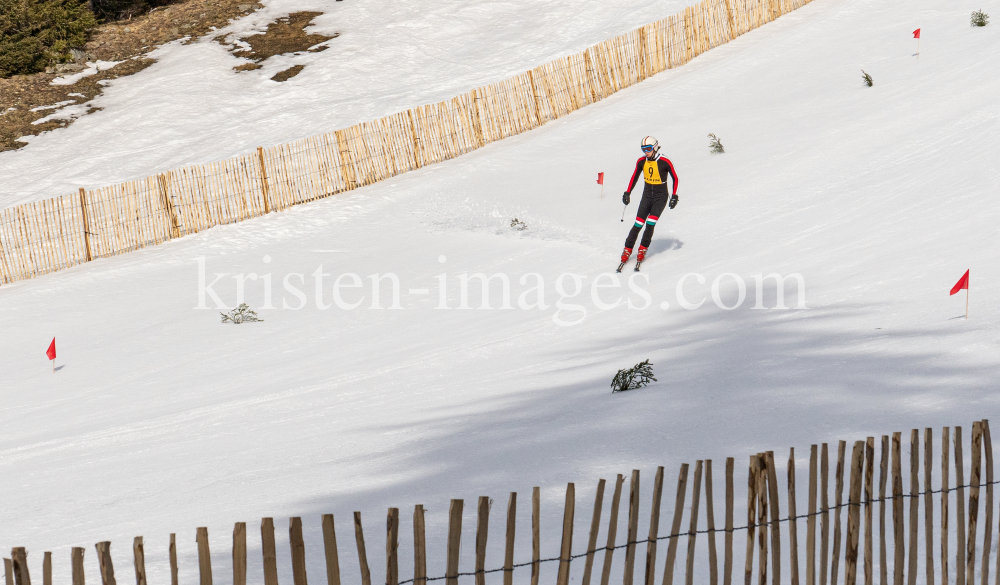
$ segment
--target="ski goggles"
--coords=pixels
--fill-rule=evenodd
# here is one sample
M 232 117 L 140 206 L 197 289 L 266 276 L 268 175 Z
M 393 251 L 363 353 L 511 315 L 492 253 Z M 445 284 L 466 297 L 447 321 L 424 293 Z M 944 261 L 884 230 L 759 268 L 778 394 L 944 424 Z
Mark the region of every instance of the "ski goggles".
M 654 146 L 650 145 L 645 145 L 647 146 L 642 146 L 641 148 L 644 153 L 650 153 L 654 151 Z

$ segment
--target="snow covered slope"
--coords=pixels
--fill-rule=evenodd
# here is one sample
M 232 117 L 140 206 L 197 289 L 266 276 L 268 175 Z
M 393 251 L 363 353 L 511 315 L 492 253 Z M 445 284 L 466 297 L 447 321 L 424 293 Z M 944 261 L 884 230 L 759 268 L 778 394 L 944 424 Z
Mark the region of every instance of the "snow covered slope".
M 167 534 L 177 531 L 185 579 L 195 575 L 194 527 L 209 526 L 219 582 L 227 582 L 231 522 L 249 521 L 251 558 L 259 560 L 258 517 L 305 516 L 310 574 L 322 576 L 318 514 L 332 511 L 338 518 L 346 583 L 359 581 L 350 543 L 349 512 L 361 509 L 375 541 L 386 506 L 428 506 L 430 574 L 442 575 L 448 498 L 492 495 L 500 506 L 508 491 L 543 486 L 543 547 L 555 555 L 564 482 L 577 481 L 578 501 L 587 502 L 597 478 L 688 462 L 788 448 L 926 426 L 970 424 L 998 408 L 997 205 L 1000 144 L 997 109 L 1000 28 L 969 29 L 967 1 L 944 7 L 929 0 L 819 0 L 755 32 L 552 124 L 453 160 L 344 195 L 0 289 L 2 416 L 0 429 L 0 499 L 5 503 L 1 542 L 56 553 L 56 579 L 69 580 L 69 549 L 109 538 L 122 553 L 133 535 L 144 534 L 152 582 L 165 580 Z M 681 204 L 662 218 L 638 286 L 652 298 L 648 306 L 622 274 L 621 289 L 590 287 L 615 265 L 628 224 L 619 222 L 620 192 L 638 155 L 638 140 L 656 134 L 680 174 Z M 206 281 L 228 306 L 237 302 L 234 275 L 270 275 L 273 310 L 260 310 L 264 323 L 221 326 L 211 297 L 199 311 L 199 258 L 205 258 Z M 803 275 L 808 310 L 755 310 L 754 274 Z M 459 309 L 461 273 L 508 274 L 513 309 L 500 310 L 499 281 L 493 280 L 492 310 Z M 643 390 L 612 396 L 607 385 L 616 370 L 650 358 L 660 381 Z M 399 277 L 401 309 L 372 309 L 372 273 Z M 946 292 L 968 267 L 972 270 L 971 318 L 964 321 L 964 298 Z M 746 281 L 747 297 L 736 310 L 722 310 L 710 297 L 714 280 L 727 307 L 739 300 L 734 278 Z M 245 300 L 256 309 L 266 305 L 263 279 L 245 282 Z M 519 308 L 530 301 L 537 278 L 544 280 L 547 309 Z M 53 376 L 42 352 L 56 335 L 61 369 Z M 333 295 L 337 277 L 357 273 L 361 287 L 341 289 L 341 309 Z M 720 136 L 727 154 L 709 155 L 706 133 Z M 683 310 L 676 286 L 688 272 L 682 291 L 699 309 Z M 530 540 L 520 532 L 517 559 L 529 558 Z M 287 547 L 280 545 L 282 579 L 290 582 Z M 599 170 L 608 173 L 603 201 L 593 180 Z M 440 275 L 445 275 L 448 310 L 439 309 Z M 375 582 L 382 578 L 381 556 L 370 552 Z M 924 30 L 919 61 L 909 31 Z M 775 307 L 774 286 L 767 281 L 763 305 Z M 489 567 L 501 564 L 501 548 L 491 545 Z M 861 67 L 874 76 L 874 88 L 861 86 Z M 390 306 L 389 279 L 384 279 L 380 305 Z M 474 547 L 466 544 L 461 566 L 470 568 Z M 260 563 L 254 561 L 248 578 L 261 584 Z M 509 229 L 514 216 L 528 224 L 526 232 Z M 467 512 L 465 542 L 472 542 L 472 514 Z M 528 506 L 521 505 L 520 527 L 528 526 Z M 481 304 L 474 284 L 467 304 Z M 622 306 L 600 310 L 621 294 Z
M 269 0 L 264 8 L 220 31 L 237 37 L 266 29 L 267 23 L 295 11 L 322 12 L 308 32 L 341 36 L 328 42 L 328 51 L 279 56 L 268 60 L 262 70 L 237 74 L 232 68 L 248 61 L 232 56 L 212 35 L 187 46 L 180 41 L 166 45 L 151 54 L 159 63 L 135 75 L 114 81 L 92 105 L 104 110 L 81 118 L 67 128 L 29 139 L 30 146 L 0 155 L 0 205 L 4 207 L 140 177 L 194 163 L 204 163 L 374 119 L 415 106 L 450 98 L 480 85 L 495 82 L 674 13 L 689 4 L 682 0 L 617 0 L 555 0 L 527 1 L 447 0 L 432 2 L 408 0 Z M 301 74 L 283 84 L 269 80 L 275 73 L 296 64 L 307 65 Z

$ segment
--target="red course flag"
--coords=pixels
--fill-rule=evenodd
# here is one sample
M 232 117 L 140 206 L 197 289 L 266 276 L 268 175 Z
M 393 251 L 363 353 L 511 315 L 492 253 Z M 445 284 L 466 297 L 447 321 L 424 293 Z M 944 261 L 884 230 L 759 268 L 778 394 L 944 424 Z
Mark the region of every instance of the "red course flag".
M 602 185 L 604 184 L 604 172 L 598 172 L 597 184 Z
M 915 39 L 920 39 L 920 35 L 921 29 L 919 28 L 912 32 Z
M 56 342 L 54 337 L 51 343 L 46 352 L 48 359 L 52 360 L 56 360 Z
M 969 280 L 970 272 L 968 269 L 963 276 L 954 286 L 950 291 L 950 295 L 954 295 L 961 290 L 965 289 L 968 290 L 969 286 Z

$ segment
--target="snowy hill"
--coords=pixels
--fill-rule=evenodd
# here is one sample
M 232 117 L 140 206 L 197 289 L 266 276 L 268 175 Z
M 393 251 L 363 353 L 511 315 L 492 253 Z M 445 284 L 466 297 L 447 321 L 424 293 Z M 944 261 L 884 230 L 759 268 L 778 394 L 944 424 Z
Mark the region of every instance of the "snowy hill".
M 339 196 L 0 289 L 3 413 L 0 455 L 6 516 L 0 532 L 5 543 L 56 552 L 56 579 L 68 579 L 68 548 L 110 538 L 122 552 L 132 536 L 145 534 L 150 575 L 166 576 L 166 537 L 177 531 L 188 579 L 194 572 L 194 527 L 208 525 L 217 562 L 226 563 L 232 522 L 302 514 L 306 523 L 310 572 L 323 573 L 318 514 L 334 512 L 343 540 L 349 540 L 348 515 L 358 509 L 377 528 L 386 506 L 427 505 L 430 574 L 442 574 L 447 499 L 543 488 L 543 547 L 555 552 L 564 482 L 577 481 L 578 498 L 588 498 L 598 478 L 704 458 L 720 459 L 818 442 L 982 419 L 998 407 L 996 231 L 1000 135 L 996 110 L 999 28 L 970 29 L 970 10 L 998 11 L 996 6 L 913 1 L 818 0 L 768 26 L 547 126 L 450 161 Z M 653 133 L 680 174 L 681 205 L 661 218 L 647 262 L 631 290 L 627 271 L 618 290 L 607 286 L 627 229 L 619 197 L 637 156 L 640 137 Z M 205 281 L 228 307 L 237 301 L 236 275 L 244 275 L 245 301 L 260 311 L 264 323 L 222 326 L 210 294 L 199 311 L 199 258 L 204 258 Z M 513 309 L 503 310 L 499 279 L 493 279 L 492 310 L 461 309 L 461 274 L 508 275 Z M 808 310 L 775 310 L 774 282 L 767 279 L 758 311 L 754 274 L 802 275 Z M 607 385 L 616 369 L 650 358 L 659 381 L 643 390 L 612 396 Z M 400 309 L 391 310 L 391 279 L 380 280 L 380 309 L 372 309 L 372 276 L 392 273 L 400 279 Z M 946 292 L 968 267 L 972 275 L 970 320 L 964 320 L 965 301 Z M 42 352 L 54 334 L 62 368 L 53 376 Z M 734 307 L 739 295 L 734 275 L 747 285 L 740 307 L 724 311 L 711 297 L 715 281 L 720 303 Z M 544 281 L 546 308 L 521 308 L 535 301 L 537 280 Z M 727 154 L 709 154 L 708 132 L 721 137 Z M 351 556 L 341 562 L 346 582 L 358 582 Z M 593 181 L 600 170 L 608 174 L 604 199 Z M 919 60 L 909 31 L 923 28 Z M 518 560 L 529 557 L 529 539 L 519 537 Z M 282 577 L 288 581 L 287 549 L 279 548 Z M 272 310 L 266 306 L 264 275 L 270 275 Z M 52 134 L 13 156 L 32 155 Z M 481 306 L 474 279 L 467 305 Z M 177 144 L 199 140 L 181 127 Z M 524 232 L 508 227 L 514 216 L 529 225 Z M 861 85 L 861 68 L 874 77 L 872 88 Z M 439 309 L 442 277 L 449 309 Z M 250 581 L 260 583 L 259 565 L 251 564 Z M 798 302 L 790 279 L 786 304 Z M 498 547 L 487 565 L 501 563 Z
M 95 188 L 195 163 L 204 163 L 374 119 L 415 106 L 435 102 L 524 71 L 679 11 L 688 3 L 680 0 L 638 1 L 559 0 L 499 2 L 447 0 L 433 3 L 390 0 L 333 2 L 321 0 L 273 0 L 253 14 L 189 45 L 177 40 L 151 53 L 158 63 L 139 74 L 114 81 L 92 105 L 103 110 L 74 122 L 70 127 L 28 139 L 31 145 L 18 151 L 0 153 L 0 207 L 72 193 L 81 187 Z M 268 23 L 297 10 L 320 12 L 310 33 L 338 35 L 324 52 L 281 55 L 265 62 L 263 70 L 238 74 L 232 68 L 248 62 L 233 55 L 215 37 L 232 40 L 266 29 Z M 294 64 L 307 65 L 302 74 L 284 84 L 269 80 L 275 73 Z

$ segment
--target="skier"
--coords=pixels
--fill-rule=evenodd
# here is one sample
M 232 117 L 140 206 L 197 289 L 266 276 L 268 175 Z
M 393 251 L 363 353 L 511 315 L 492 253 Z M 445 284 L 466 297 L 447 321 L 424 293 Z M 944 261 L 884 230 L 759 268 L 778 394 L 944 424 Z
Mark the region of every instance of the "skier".
M 672 210 L 678 203 L 677 189 L 678 179 L 673 166 L 669 159 L 659 156 L 659 143 L 653 136 L 646 136 L 640 144 L 644 155 L 637 160 L 634 172 L 622 199 L 626 207 L 630 202 L 630 195 L 641 174 L 645 183 L 635 222 L 626 240 L 618 272 L 620 272 L 632 254 L 633 248 L 639 233 L 645 224 L 645 229 L 637 255 L 636 271 L 638 271 L 650 244 L 655 226 L 664 208 L 668 206 Z M 673 186 L 672 190 L 668 190 L 666 182 L 667 174 L 672 178 Z

